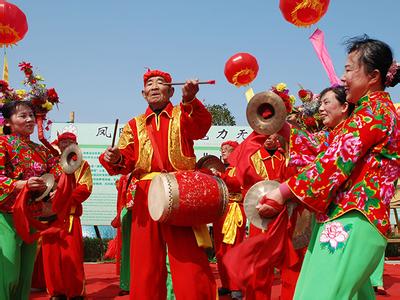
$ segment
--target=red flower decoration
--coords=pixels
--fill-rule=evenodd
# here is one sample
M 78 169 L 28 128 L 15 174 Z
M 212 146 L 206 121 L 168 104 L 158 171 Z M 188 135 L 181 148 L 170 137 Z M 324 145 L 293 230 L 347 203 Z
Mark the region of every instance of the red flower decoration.
M 298 94 L 300 98 L 305 98 L 307 95 L 308 94 L 306 90 L 302 89 L 300 90 L 299 90 Z
M 3 80 L 0 80 L 0 92 L 4 93 L 8 91 L 9 91 L 9 86 L 7 82 Z
M 307 102 L 312 100 L 313 96 L 313 94 L 310 90 L 302 89 L 298 91 L 298 95 L 303 102 Z
M 32 65 L 29 63 L 22 61 L 24 62 L 19 63 L 20 70 L 25 72 L 28 69 L 32 69 Z
M 310 117 L 305 117 L 304 120 L 304 124 L 308 127 L 313 127 L 317 125 L 317 120 L 312 116 L 308 116 Z
M 54 88 L 51 88 L 47 90 L 47 93 L 48 101 L 52 103 L 53 104 L 57 103 L 59 102 L 59 98 L 57 93 Z
M 292 111 L 293 107 L 289 94 L 288 95 L 289 91 L 290 90 L 286 89 L 283 91 L 279 91 L 274 85 L 271 90 L 276 94 L 283 100 L 287 113 L 289 113 Z

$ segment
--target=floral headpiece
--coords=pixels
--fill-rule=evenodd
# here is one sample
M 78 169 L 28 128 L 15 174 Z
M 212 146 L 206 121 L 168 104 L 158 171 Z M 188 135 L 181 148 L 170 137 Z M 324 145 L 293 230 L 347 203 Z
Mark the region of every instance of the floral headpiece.
M 26 62 L 22 62 L 18 65 L 20 68 L 20 70 L 24 72 L 25 76 L 24 85 L 29 87 L 32 89 L 25 95 L 25 99 L 31 101 L 35 109 L 35 113 L 40 113 L 45 114 L 53 108 L 53 105 L 59 103 L 59 98 L 54 88 L 47 89 L 45 84 L 43 83 L 44 79 L 39 75 L 35 74 L 32 69 L 33 68 L 31 64 Z
M 9 85 L 7 81 L 1 80 L 0 81 L 0 103 L 3 104 L 13 101 L 22 100 L 23 98 L 19 91 L 14 91 Z
M 22 100 L 23 98 L 19 90 L 15 91 L 10 87 L 7 81 L 1 80 L 0 81 L 0 109 L 4 104 L 9 102 L 14 101 Z M 4 122 L 4 119 L 0 111 L 0 134 L 2 134 L 2 126 Z
M 394 59 L 386 75 L 386 77 L 385 86 L 388 87 L 390 86 L 397 72 L 400 67 L 400 66 Z
M 322 129 L 323 125 L 320 118 L 319 111 L 320 103 L 319 99 L 319 95 L 314 94 L 310 89 L 304 89 L 300 84 L 300 89 L 298 92 L 299 97 L 303 104 L 295 108 L 296 112 L 296 121 L 300 127 L 311 132 L 318 131 Z
M 285 105 L 287 113 L 291 113 L 296 99 L 295 98 L 293 95 L 289 95 L 289 90 L 287 89 L 287 85 L 284 83 L 280 83 L 276 85 L 271 87 L 271 91 L 281 97 Z

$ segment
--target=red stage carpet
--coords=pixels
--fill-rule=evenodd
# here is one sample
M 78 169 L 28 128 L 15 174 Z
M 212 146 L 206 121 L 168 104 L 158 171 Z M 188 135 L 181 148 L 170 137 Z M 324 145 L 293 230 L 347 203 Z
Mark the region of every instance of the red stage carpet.
M 100 299 L 129 299 L 129 296 L 117 296 L 119 289 L 119 285 L 118 278 L 115 274 L 115 264 L 111 263 L 102 263 L 100 264 L 85 264 L 85 269 L 87 281 L 86 287 L 87 289 L 87 299 L 91 299 L 95 300 Z M 382 300 L 389 300 L 400 299 L 400 264 L 385 264 L 384 281 L 385 287 L 388 293 L 388 296 L 377 296 L 377 299 Z M 279 280 L 275 280 L 272 290 L 272 300 L 279 300 L 280 288 L 280 284 Z M 41 300 L 50 299 L 45 292 L 32 292 L 30 299 Z M 218 275 L 215 264 L 212 264 L 213 270 L 218 281 Z M 220 300 L 227 300 L 231 297 L 221 297 Z

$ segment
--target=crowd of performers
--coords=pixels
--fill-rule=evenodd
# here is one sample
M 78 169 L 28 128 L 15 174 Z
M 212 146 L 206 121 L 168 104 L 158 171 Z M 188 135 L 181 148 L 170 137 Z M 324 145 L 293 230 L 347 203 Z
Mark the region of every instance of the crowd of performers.
M 118 182 L 117 216 L 111 224 L 118 229 L 119 266 L 121 295 L 128 294 L 130 299 L 218 299 L 219 295 L 230 294 L 232 299 L 270 299 L 275 270 L 280 270 L 282 282 L 281 299 L 376 299 L 372 284 L 381 285 L 382 270 L 386 238 L 390 231 L 389 204 L 395 190 L 395 182 L 400 175 L 400 149 L 398 116 L 386 88 L 397 84 L 400 80 L 399 64 L 394 62 L 390 46 L 380 41 L 363 37 L 349 40 L 342 86 L 332 86 L 319 93 L 319 113 L 324 126 L 322 130 L 307 131 L 302 120 L 290 118 L 278 132 L 268 135 L 253 132 L 242 142 L 227 141 L 220 146 L 225 169 L 197 168 L 193 141 L 204 138 L 211 126 L 212 117 L 198 97 L 199 85 L 197 80 L 189 80 L 182 86 L 182 99 L 176 107 L 171 102 L 174 92 L 171 75 L 159 70 L 149 70 L 144 74 L 142 95 L 148 104 L 146 112 L 126 122 L 116 147 L 108 147 L 98 159 L 110 175 L 122 175 Z M 84 299 L 86 295 L 81 224 L 82 204 L 90 195 L 92 188 L 91 169 L 84 159 L 72 174 L 67 173 L 58 156 L 30 140 L 35 126 L 35 110 L 28 101 L 13 101 L 3 105 L 4 133 L 0 139 L 0 299 L 28 299 L 33 279 L 37 285 L 42 268 L 46 288 L 51 299 Z M 159 199 L 155 196 L 152 179 L 171 173 L 174 181 L 166 181 L 170 198 L 177 193 L 193 195 L 190 204 L 196 205 L 196 197 L 211 197 L 208 182 L 222 182 L 227 189 L 226 208 L 221 217 L 213 221 L 213 243 L 222 286 L 218 289 L 205 249 L 212 246 L 207 224 L 196 224 L 197 211 L 191 217 L 194 223 L 182 226 L 166 221 L 156 221 L 149 211 Z M 263 230 L 251 223 L 251 216 L 245 214 L 243 200 L 255 184 L 277 181 L 277 187 L 259 194 L 255 207 L 258 217 L 269 222 Z M 62 153 L 71 144 L 77 144 L 77 137 L 72 133 L 62 133 L 53 144 Z M 44 175 L 52 173 L 57 183 L 43 200 L 39 201 L 40 195 L 49 188 Z M 172 202 L 167 209 L 168 219 L 178 208 Z M 179 186 L 177 190 L 170 190 L 176 180 Z M 207 179 L 199 184 L 198 177 Z

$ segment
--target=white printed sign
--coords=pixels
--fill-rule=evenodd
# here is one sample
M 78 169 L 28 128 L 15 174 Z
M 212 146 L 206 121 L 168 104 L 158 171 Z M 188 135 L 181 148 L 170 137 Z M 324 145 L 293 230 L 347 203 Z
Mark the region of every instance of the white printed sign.
M 99 162 L 98 158 L 107 146 L 111 145 L 114 128 L 114 124 L 100 123 L 53 123 L 51 127 L 51 132 L 50 141 L 56 140 L 58 132 L 60 134 L 66 131 L 74 132 L 78 138 L 78 144 L 82 151 L 83 157 L 90 165 L 93 177 L 93 191 L 89 199 L 83 203 L 82 225 L 109 225 L 116 214 L 116 204 L 117 192 L 115 184 L 118 176 L 109 176 L 106 171 Z M 197 159 L 210 154 L 220 157 L 220 146 L 224 141 L 233 140 L 240 142 L 244 140 L 252 131 L 250 127 L 246 126 L 213 126 L 209 131 L 206 137 L 201 140 L 195 141 L 194 149 Z M 124 124 L 121 124 L 116 132 L 121 133 Z

